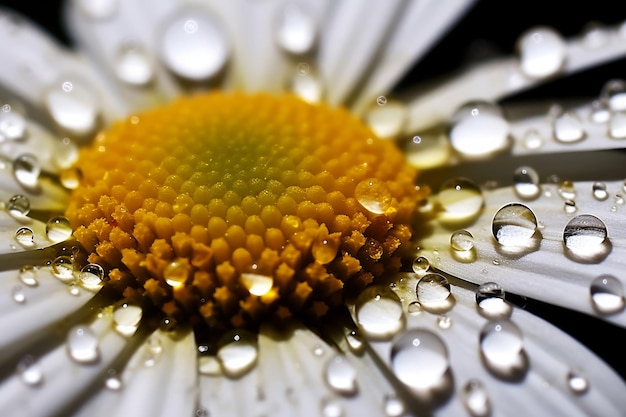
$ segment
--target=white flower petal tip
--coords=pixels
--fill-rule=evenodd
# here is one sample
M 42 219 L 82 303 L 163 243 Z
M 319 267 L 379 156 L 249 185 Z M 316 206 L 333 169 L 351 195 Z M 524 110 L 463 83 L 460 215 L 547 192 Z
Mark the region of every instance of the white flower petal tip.
M 553 413 L 557 415 L 595 415 L 620 416 L 625 405 L 626 386 L 618 374 L 572 338 L 551 325 L 527 312 L 509 305 L 494 288 L 485 290 L 480 298 L 455 280 L 449 282 L 441 275 L 436 278 L 423 278 L 417 274 L 402 274 L 391 287 L 381 286 L 369 294 L 365 304 L 357 302 L 353 315 L 365 344 L 366 355 L 374 355 L 376 363 L 387 369 L 389 375 L 397 380 L 397 396 L 408 405 L 406 411 L 446 416 L 485 416 Z M 404 325 L 381 336 L 380 326 L 388 318 L 399 315 Z
M 539 184 L 532 168 L 522 168 L 518 173 L 516 185 L 490 191 L 472 187 L 461 180 L 458 190 L 441 192 L 432 198 L 439 200 L 440 215 L 431 222 L 434 232 L 420 241 L 421 250 L 417 255 L 424 257 L 431 266 L 455 277 L 478 284 L 496 282 L 509 292 L 580 311 L 609 321 L 622 327 L 626 327 L 626 278 L 623 273 L 626 256 L 626 224 L 623 220 L 624 200 L 624 181 L 615 181 L 600 183 L 563 181 L 557 184 Z

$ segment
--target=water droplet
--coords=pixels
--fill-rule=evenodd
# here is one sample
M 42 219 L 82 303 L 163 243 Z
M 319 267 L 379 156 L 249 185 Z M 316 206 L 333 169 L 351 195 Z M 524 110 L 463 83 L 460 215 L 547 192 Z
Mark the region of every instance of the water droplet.
M 79 276 L 80 283 L 82 287 L 88 290 L 93 291 L 99 290 L 102 287 L 104 278 L 104 269 L 99 264 L 91 263 L 84 266 L 81 270 Z
M 518 326 L 508 319 L 500 319 L 488 322 L 482 329 L 480 335 L 480 343 L 481 351 L 487 361 L 494 366 L 506 368 L 513 365 L 518 361 L 523 349 L 523 338 L 522 333 Z
M 620 281 L 612 275 L 600 275 L 593 280 L 590 287 L 590 293 L 593 305 L 596 311 L 602 314 L 613 314 L 621 311 L 625 308 L 624 290 Z
M 405 407 L 403 401 L 394 394 L 386 394 L 383 400 L 385 416 L 390 417 L 399 417 L 404 415 L 405 411 Z
M 60 216 L 55 216 L 48 220 L 46 224 L 46 235 L 49 240 L 56 243 L 66 240 L 72 235 L 72 229 L 69 221 L 66 217 Z
M 355 330 L 351 330 L 346 333 L 346 340 L 350 349 L 354 352 L 361 352 L 364 347 L 364 343 L 363 338 L 360 333 Z
M 35 287 L 39 285 L 37 278 L 37 268 L 33 266 L 29 265 L 25 265 L 20 268 L 19 274 L 19 278 L 22 283 L 30 287 Z
M 402 329 L 404 325 L 404 316 L 401 302 L 398 296 L 388 286 L 380 285 L 376 285 L 365 288 L 359 295 L 355 303 L 355 312 L 358 325 L 363 332 L 370 337 L 380 339 L 388 339 Z
M 178 288 L 183 286 L 187 280 L 189 276 L 190 270 L 190 265 L 185 261 L 178 260 L 174 260 L 165 267 L 163 271 L 163 277 L 168 285 L 174 288 Z
M 600 99 L 605 102 L 610 110 L 618 112 L 622 111 L 626 111 L 626 81 L 619 79 L 614 79 L 605 83 L 602 88 L 600 95 Z
M 498 210 L 494 216 L 492 223 L 492 233 L 496 240 L 500 245 L 514 247 L 523 247 L 528 245 L 536 231 L 537 225 L 537 220 L 533 212 L 525 205 L 518 203 L 509 203 Z
M 14 141 L 23 139 L 26 133 L 26 118 L 12 106 L 8 104 L 4 104 L 0 109 L 0 143 L 6 141 Z
M 18 362 L 17 367 L 17 372 L 21 379 L 23 383 L 29 386 L 37 386 L 41 384 L 44 380 L 44 376 L 41 368 L 38 362 L 34 357 L 30 355 L 26 355 Z
M 11 294 L 13 301 L 19 304 L 22 304 L 26 302 L 26 296 L 24 292 L 22 287 L 19 285 L 15 285 L 12 289 Z
M 464 156 L 471 157 L 482 157 L 503 149 L 508 145 L 509 133 L 509 125 L 499 107 L 493 104 L 485 102 L 472 102 L 464 105 L 457 110 L 452 117 L 449 136 L 452 147 L 458 152 Z
M 130 304 L 127 302 L 123 301 L 115 307 L 112 314 L 115 330 L 119 333 L 125 336 L 130 336 L 134 334 L 138 327 L 143 316 L 143 312 L 142 308 L 136 305 Z
M 548 27 L 535 27 L 523 33 L 518 40 L 517 45 L 520 62 L 520 68 L 526 76 L 533 78 L 542 78 L 554 75 L 561 70 L 565 61 L 567 52 L 567 44 L 560 34 Z
M 342 355 L 337 355 L 329 361 L 326 367 L 325 378 L 330 387 L 334 389 L 338 393 L 345 395 L 352 395 L 357 391 L 356 370 L 352 364 Z
M 97 337 L 91 328 L 79 325 L 80 326 L 75 326 L 68 332 L 67 341 L 67 347 L 70 357 L 77 362 L 82 363 L 92 363 L 98 360 L 100 356 Z
M 441 315 L 437 317 L 436 322 L 438 327 L 445 330 L 450 328 L 452 324 L 452 320 L 449 316 L 445 315 Z
M 575 113 L 563 112 L 554 117 L 552 125 L 554 139 L 559 142 L 564 143 L 571 143 L 579 141 L 587 137 L 581 120 Z
M 482 208 L 484 203 L 484 199 L 481 190 L 476 184 L 469 180 L 464 178 L 457 178 L 446 181 L 441 187 L 438 194 L 438 199 L 443 209 L 443 213 L 440 214 L 440 219 L 444 221 L 456 222 L 469 220 L 478 214 Z
M 16 179 L 21 185 L 27 188 L 33 188 L 37 185 L 41 169 L 37 157 L 31 154 L 21 154 L 13 162 L 13 172 Z
M 258 347 L 256 339 L 252 334 L 244 330 L 235 330 L 221 337 L 220 346 L 217 352 L 217 357 L 225 374 L 231 377 L 237 377 L 242 375 L 249 371 L 256 363 L 258 356 Z
M 121 46 L 116 56 L 114 63 L 115 75 L 123 82 L 135 86 L 145 86 L 153 80 L 154 74 L 154 65 L 146 50 L 140 45 L 132 43 L 128 43 Z
M 339 247 L 340 241 L 337 239 L 326 237 L 315 239 L 312 245 L 311 250 L 313 256 L 317 262 L 323 265 L 329 263 L 334 260 L 337 254 Z
M 539 182 L 539 175 L 532 167 L 523 166 L 516 169 L 513 176 L 514 186 L 514 190 L 518 197 L 525 200 L 533 200 L 539 197 L 541 193 L 541 188 Z
M 590 120 L 594 123 L 600 124 L 605 123 L 609 120 L 611 114 L 608 108 L 608 106 L 604 100 L 594 100 L 591 105 L 591 109 Z
M 73 283 L 71 283 L 71 284 L 67 286 L 67 290 L 70 295 L 76 296 L 80 295 L 80 288 L 76 285 Z
M 582 34 L 582 41 L 585 47 L 592 49 L 598 48 L 603 46 L 607 43 L 608 39 L 608 32 L 604 26 L 597 22 L 589 22 L 584 28 Z
M 572 369 L 567 372 L 566 378 L 567 384 L 570 390 L 575 394 L 579 395 L 585 393 L 589 388 L 589 382 L 586 376 L 580 370 L 576 369 Z
M 572 214 L 576 212 L 577 211 L 577 207 L 575 201 L 571 200 L 566 200 L 564 203 L 563 208 L 565 213 L 570 214 Z
M 463 387 L 462 392 L 462 401 L 470 416 L 475 417 L 488 417 L 491 413 L 491 403 L 487 392 L 483 384 L 479 380 L 473 379 L 467 382 Z
M 570 220 L 563 230 L 563 240 L 567 249 L 580 256 L 591 256 L 601 250 L 604 243 L 607 237 L 607 230 L 605 224 L 598 218 L 592 215 L 585 214 L 577 216 Z
M 463 252 L 472 250 L 474 247 L 474 239 L 472 235 L 469 231 L 465 230 L 457 230 L 451 234 L 450 241 L 451 247 L 456 251 L 463 251 Z
M 475 295 L 476 302 L 479 314 L 484 317 L 491 319 L 500 318 L 509 318 L 512 312 L 512 306 L 505 301 L 505 292 L 499 284 L 491 282 L 487 282 L 479 286 Z
M 414 329 L 403 333 L 394 339 L 391 351 L 391 368 L 397 378 L 409 387 L 417 390 L 428 389 L 439 384 L 449 367 L 448 352 L 446 345 L 437 335 L 428 330 Z
M 241 281 L 243 285 L 247 288 L 251 295 L 262 296 L 269 292 L 274 284 L 273 276 L 253 273 L 241 273 Z
M 321 401 L 321 411 L 323 417 L 344 417 L 344 411 L 343 407 L 341 403 L 337 398 L 332 397 L 330 398 L 326 398 Z
M 321 101 L 323 92 L 323 84 L 321 79 L 317 73 L 306 63 L 299 63 L 295 73 L 291 80 L 290 88 L 292 92 L 307 102 L 312 103 L 317 103 Z
M 575 188 L 575 186 L 573 182 L 568 180 L 564 180 L 559 183 L 558 192 L 559 196 L 564 199 L 567 200 L 571 200 L 575 199 L 577 194 Z
M 428 309 L 437 309 L 445 307 L 447 304 L 451 295 L 450 285 L 447 279 L 443 275 L 435 273 L 430 273 L 423 276 L 418 282 L 416 288 L 417 297 L 423 308 Z
M 121 378 L 120 377 L 114 369 L 109 369 L 107 372 L 107 376 L 105 380 L 105 387 L 110 390 L 115 391 L 119 391 L 122 387 L 123 383 Z
M 359 182 L 355 188 L 354 195 L 357 201 L 368 211 L 375 214 L 384 214 L 391 206 L 392 198 L 391 194 L 384 181 L 375 178 L 371 178 Z
M 69 138 L 65 137 L 60 142 L 55 150 L 53 157 L 53 161 L 58 168 L 63 170 L 70 169 L 73 164 L 77 161 L 78 157 L 78 148 L 76 144 Z
M 405 104 L 398 101 L 388 101 L 385 106 L 374 106 L 365 114 L 365 120 L 370 127 L 379 138 L 395 138 L 400 134 L 406 122 L 408 115 L 408 110 Z M 418 137 L 419 141 L 413 143 L 418 143 L 422 140 Z
M 418 274 L 422 274 L 426 273 L 429 269 L 430 268 L 430 264 L 427 258 L 422 256 L 418 256 L 420 257 L 415 258 L 412 264 L 412 268 L 415 273 Z
M 73 168 L 64 169 L 60 171 L 59 178 L 62 186 L 70 190 L 76 189 L 80 184 L 81 179 L 82 181 L 82 172 L 78 168 L 72 167 Z
M 69 282 L 73 281 L 74 277 L 74 264 L 72 258 L 68 256 L 57 256 L 52 262 L 52 271 L 55 277 L 64 282 Z
M 78 4 L 81 10 L 88 18 L 96 20 L 104 20 L 110 18 L 117 12 L 118 8 L 118 0 L 79 0 Z
M 527 149 L 531 150 L 538 149 L 542 147 L 544 143 L 544 139 L 538 131 L 534 129 L 531 129 L 525 132 L 522 140 L 523 146 Z
M 313 15 L 303 4 L 293 2 L 289 2 L 278 10 L 276 29 L 275 35 L 277 44 L 285 51 L 296 55 L 301 55 L 310 51 L 314 45 L 317 37 L 317 25 Z
M 607 191 L 607 187 L 605 183 L 597 182 L 593 184 L 592 189 L 592 193 L 594 198 L 599 201 L 604 201 L 609 198 L 609 194 Z
M 229 45 L 223 29 L 217 20 L 205 10 L 200 8 L 186 8 L 170 19 L 162 31 L 163 35 L 160 49 L 161 57 L 165 65 L 174 73 L 180 77 L 194 81 L 202 81 L 214 76 L 224 67 L 229 56 Z
M 6 207 L 7 211 L 15 218 L 22 218 L 28 215 L 31 207 L 29 199 L 25 196 L 21 195 L 14 195 L 8 200 Z
M 21 227 L 17 229 L 15 234 L 15 238 L 22 246 L 26 247 L 30 247 L 34 246 L 34 233 L 31 228 L 25 227 Z
M 615 199 L 615 203 L 619 205 L 623 205 L 625 201 L 624 200 L 623 196 L 619 194 L 616 194 Z
M 608 125 L 608 132 L 609 136 L 615 139 L 626 139 L 626 111 L 621 111 L 619 112 L 613 112 L 610 117 Z
M 219 376 L 222 375 L 221 367 L 219 362 L 215 356 L 209 355 L 201 355 L 198 359 L 198 370 L 200 374 L 205 375 Z
M 91 134 L 97 127 L 100 114 L 99 100 L 88 83 L 84 83 L 73 78 L 72 81 L 64 80 L 62 82 L 54 84 L 44 95 L 44 103 L 45 107 L 57 125 L 64 130 L 73 135 L 80 136 L 86 136 Z
M 316 344 L 313 349 L 313 354 L 318 357 L 320 357 L 324 355 L 325 351 L 321 345 L 317 344 Z
M 382 95 L 377 97 L 376 102 L 378 106 L 383 106 L 387 104 L 387 97 Z

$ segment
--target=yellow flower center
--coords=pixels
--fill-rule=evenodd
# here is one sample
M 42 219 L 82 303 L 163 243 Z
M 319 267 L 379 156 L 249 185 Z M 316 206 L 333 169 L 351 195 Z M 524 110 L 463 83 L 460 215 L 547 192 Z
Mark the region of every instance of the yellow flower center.
M 390 142 L 377 139 L 367 127 L 344 110 L 308 104 L 293 96 L 226 94 L 217 92 L 181 98 L 169 105 L 129 117 L 97 135 L 91 147 L 82 150 L 75 168 L 80 174 L 80 185 L 73 191 L 67 213 L 77 240 L 89 254 L 88 260 L 108 270 L 108 284 L 131 302 L 160 310 L 165 316 L 215 327 L 252 325 L 267 317 L 285 318 L 294 315 L 308 319 L 322 317 L 329 309 L 342 304 L 346 290 L 359 290 L 386 272 L 400 268 L 399 247 L 411 238 L 410 224 L 417 201 L 425 196 L 415 184 L 416 171 L 405 163 L 402 153 Z

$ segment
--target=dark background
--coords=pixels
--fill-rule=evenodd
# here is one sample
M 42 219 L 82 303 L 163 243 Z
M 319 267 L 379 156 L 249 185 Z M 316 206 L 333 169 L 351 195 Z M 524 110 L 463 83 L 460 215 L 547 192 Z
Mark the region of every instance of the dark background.
M 416 82 L 440 75 L 459 67 L 478 57 L 486 57 L 494 53 L 513 54 L 517 37 L 528 28 L 538 25 L 554 26 L 565 37 L 579 35 L 588 23 L 593 21 L 608 25 L 621 24 L 626 18 L 626 8 L 620 0 L 598 0 L 583 3 L 586 7 L 577 7 L 577 2 L 541 0 L 527 0 L 514 2 L 498 0 L 483 0 L 478 2 L 427 56 L 424 60 L 411 71 L 400 84 L 398 88 L 405 88 Z M 618 371 L 622 377 L 626 377 L 624 340 L 626 340 L 626 330 L 578 313 L 530 300 L 515 300 L 530 311 L 545 318 L 573 336 L 594 351 Z M 622 59 L 614 63 L 580 73 L 521 94 L 515 99 L 547 99 L 559 97 L 592 97 L 598 94 L 604 82 L 612 78 L 626 78 L 626 60 Z M 58 0 L 0 0 L 0 5 L 18 10 L 41 25 L 63 42 L 69 44 L 68 37 L 62 23 L 62 2 Z

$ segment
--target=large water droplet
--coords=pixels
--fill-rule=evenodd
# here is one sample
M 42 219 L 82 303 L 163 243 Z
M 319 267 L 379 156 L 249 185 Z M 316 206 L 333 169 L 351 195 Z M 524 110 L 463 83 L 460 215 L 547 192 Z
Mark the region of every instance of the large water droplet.
M 522 34 L 518 40 L 517 45 L 520 61 L 520 65 L 521 69 L 526 76 L 534 78 L 544 78 L 555 74 L 561 70 L 565 61 L 567 52 L 567 44 L 560 34 L 548 27 L 537 27 L 529 30 Z
M 26 133 L 26 118 L 12 106 L 8 104 L 4 104 L 0 109 L 0 143 L 6 141 L 14 141 L 23 139 Z
M 16 370 L 21 379 L 23 383 L 29 386 L 37 386 L 41 384 L 44 380 L 44 376 L 41 368 L 36 359 L 32 355 L 27 355 L 21 359 L 18 363 Z
M 349 395 L 354 394 L 357 390 L 357 383 L 356 379 L 357 373 L 353 365 L 342 355 L 337 355 L 330 360 L 326 366 L 325 377 L 328 384 L 332 388 L 337 392 L 344 395 Z
M 472 235 L 469 231 L 465 230 L 458 230 L 453 232 L 450 238 L 450 242 L 452 249 L 456 251 L 460 251 L 464 252 L 472 250 L 474 247 L 474 239 Z
M 580 370 L 576 369 L 572 369 L 567 372 L 566 379 L 567 385 L 571 391 L 575 394 L 579 395 L 585 393 L 589 388 L 589 382 L 586 376 Z
M 311 50 L 315 43 L 317 35 L 317 25 L 313 14 L 302 4 L 294 2 L 288 2 L 278 11 L 275 35 L 277 44 L 287 52 L 298 55 L 304 54 Z
M 252 334 L 244 330 L 236 330 L 223 336 L 220 342 L 221 347 L 217 350 L 217 357 L 225 374 L 232 377 L 237 377 L 242 375 L 249 371 L 256 363 L 258 356 L 258 347 L 256 339 Z
M 509 129 L 509 125 L 499 108 L 491 103 L 483 102 L 474 102 L 463 105 L 460 109 L 458 109 L 452 117 L 452 125 L 449 134 L 450 141 L 453 148 L 464 156 L 473 157 L 485 156 L 503 149 L 508 145 Z
M 229 46 L 223 29 L 217 20 L 204 9 L 196 8 L 188 8 L 169 19 L 164 28 L 160 51 L 162 60 L 171 71 L 180 77 L 194 81 L 202 81 L 214 76 L 224 67 L 229 56 Z
M 440 215 L 440 219 L 444 221 L 455 222 L 469 220 L 478 214 L 482 208 L 484 203 L 484 199 L 481 190 L 476 184 L 469 180 L 464 178 L 457 178 L 446 181 L 441 187 L 437 197 L 444 211 Z
M 541 188 L 539 184 L 539 174 L 531 167 L 524 166 L 515 170 L 513 178 L 515 192 L 521 199 L 528 200 L 536 199 L 541 193 Z
M 9 213 L 12 217 L 20 219 L 23 218 L 29 214 L 31 208 L 29 199 L 23 195 L 13 195 L 6 204 L 6 208 Z
M 622 311 L 625 306 L 624 291 L 622 283 L 615 277 L 611 275 L 600 275 L 593 280 L 590 287 L 590 293 L 593 306 L 595 310 L 602 314 L 613 314 Z
M 475 417 L 488 417 L 491 413 L 491 402 L 487 392 L 483 384 L 478 380 L 472 379 L 463 386 L 462 393 L 462 401 L 470 416 Z
M 552 126 L 554 139 L 559 142 L 564 143 L 571 143 L 579 141 L 585 138 L 586 134 L 581 120 L 575 113 L 564 112 L 556 115 L 553 120 Z
M 499 284 L 491 282 L 487 282 L 479 286 L 475 294 L 475 298 L 479 313 L 484 317 L 491 319 L 500 318 L 509 318 L 512 312 L 512 308 L 510 304 L 505 301 L 505 292 Z
M 504 246 L 519 247 L 527 246 L 535 233 L 537 228 L 537 220 L 533 212 L 525 205 L 518 203 L 509 203 L 498 210 L 494 216 L 492 223 L 492 233 L 498 243 Z
M 121 302 L 115 307 L 112 315 L 115 329 L 119 333 L 125 336 L 129 336 L 135 333 L 139 325 L 144 312 L 141 307 L 125 302 Z
M 494 366 L 500 368 L 506 368 L 515 365 L 518 361 L 523 349 L 523 338 L 521 330 L 511 321 L 507 319 L 500 319 L 487 323 L 482 329 L 480 335 L 480 342 L 481 352 L 487 361 Z
M 88 327 L 79 325 L 74 327 L 68 332 L 67 341 L 67 347 L 70 357 L 77 362 L 82 363 L 92 363 L 99 359 L 100 353 L 99 354 L 98 340 L 94 332 Z
M 118 0 L 78 0 L 78 5 L 83 13 L 90 19 L 98 20 L 102 20 L 107 19 L 111 17 L 117 12 L 118 8 Z
M 72 134 L 79 136 L 84 136 L 93 132 L 97 126 L 100 110 L 98 99 L 88 84 L 72 79 L 71 81 L 67 80 L 54 84 L 44 95 L 44 103 L 53 120 L 64 130 Z
M 451 294 L 450 285 L 448 281 L 443 275 L 435 273 L 430 273 L 423 276 L 418 282 L 416 288 L 417 297 L 422 306 L 423 307 L 428 309 L 439 308 L 445 305 Z
M 397 378 L 409 387 L 418 390 L 426 390 L 438 385 L 449 368 L 448 351 L 443 341 L 435 334 L 428 330 L 418 329 L 412 329 L 397 336 L 393 342 L 391 352 L 391 368 Z
M 66 217 L 60 216 L 55 216 L 48 220 L 46 224 L 46 235 L 49 240 L 56 243 L 66 240 L 72 235 L 72 230 L 71 225 L 69 221 Z
M 263 296 L 271 290 L 274 281 L 273 276 L 254 273 L 241 273 L 241 281 L 243 285 L 247 288 L 250 294 L 258 296 Z
M 574 217 L 565 227 L 563 233 L 563 240 L 566 248 L 576 255 L 585 257 L 594 256 L 603 250 L 603 246 L 608 234 L 605 224 L 598 218 L 592 215 L 585 214 Z
M 375 214 L 383 214 L 391 207 L 392 197 L 390 192 L 384 181 L 375 178 L 371 178 L 359 182 L 355 188 L 354 195 L 357 201 L 367 210 Z
M 34 234 L 33 230 L 27 227 L 21 227 L 17 229 L 15 234 L 15 238 L 19 244 L 25 247 L 30 247 L 34 246 Z
M 601 100 L 606 103 L 610 110 L 616 112 L 626 111 L 626 81 L 619 79 L 612 79 L 603 85 L 600 95 Z
M 385 339 L 389 338 L 402 329 L 404 325 L 404 316 L 401 302 L 398 296 L 388 286 L 376 285 L 367 288 L 361 292 L 355 303 L 355 311 L 357 323 L 363 332 L 372 338 Z
M 135 86 L 144 86 L 152 81 L 154 76 L 154 65 L 146 50 L 136 44 L 129 43 L 123 45 L 117 53 L 114 63 L 114 68 L 116 76 L 123 82 Z
M 79 274 L 80 285 L 84 288 L 91 291 L 97 291 L 102 287 L 104 278 L 104 271 L 103 267 L 98 264 L 90 263 L 82 268 Z
M 41 169 L 39 162 L 36 156 L 29 154 L 21 154 L 13 162 L 13 172 L 16 179 L 21 185 L 27 188 L 33 188 L 37 185 Z

